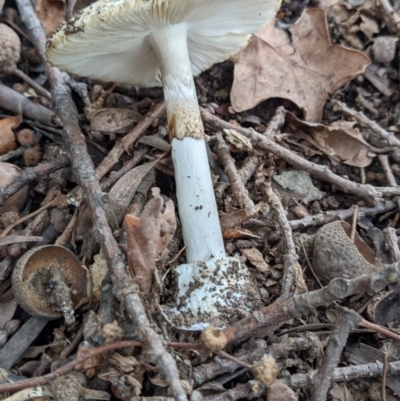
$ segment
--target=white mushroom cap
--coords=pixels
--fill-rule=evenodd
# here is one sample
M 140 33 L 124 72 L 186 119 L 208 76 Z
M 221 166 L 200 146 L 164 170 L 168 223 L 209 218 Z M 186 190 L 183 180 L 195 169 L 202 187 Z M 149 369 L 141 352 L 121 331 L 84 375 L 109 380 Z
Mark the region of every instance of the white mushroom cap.
M 162 86 L 158 59 L 147 38 L 152 32 L 168 25 L 186 24 L 189 54 L 193 76 L 197 75 L 215 63 L 223 61 L 240 50 L 251 34 L 260 28 L 275 15 L 281 0 L 99 0 L 79 13 L 71 20 L 63 25 L 48 43 L 47 56 L 52 64 L 71 73 L 100 80 L 144 86 Z

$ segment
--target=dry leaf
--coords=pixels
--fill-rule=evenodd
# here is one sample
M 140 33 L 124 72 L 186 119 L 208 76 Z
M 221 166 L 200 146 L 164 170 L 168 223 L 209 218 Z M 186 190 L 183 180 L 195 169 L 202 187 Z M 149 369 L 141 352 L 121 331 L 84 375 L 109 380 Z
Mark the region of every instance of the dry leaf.
M 265 273 L 269 271 L 270 270 L 269 266 L 265 261 L 260 251 L 259 251 L 255 248 L 251 248 L 247 249 L 241 249 L 242 254 L 248 259 L 250 263 L 254 265 L 257 269 L 259 271 Z
M 287 122 L 290 126 L 297 134 L 306 139 L 329 157 L 334 165 L 342 162 L 348 165 L 359 167 L 366 167 L 370 165 L 376 155 L 372 152 L 374 149 L 363 138 L 358 129 L 354 128 L 355 122 L 343 121 L 334 122 L 329 126 L 321 124 L 304 122 L 298 119 L 291 113 L 287 113 Z
M 161 255 L 164 250 L 168 247 L 174 236 L 175 232 L 177 228 L 177 221 L 175 213 L 175 209 L 173 201 L 169 200 L 165 205 L 165 209 L 163 213 L 160 218 L 160 235 L 158 240 L 157 251 L 157 255 Z
M 112 134 L 116 133 L 121 134 L 126 134 L 133 126 L 137 122 L 142 119 L 142 115 L 138 112 L 134 110 L 117 108 L 109 108 L 105 109 L 96 110 L 96 111 L 90 115 L 91 125 L 90 127 L 92 131 L 95 131 L 107 134 Z
M 162 197 L 159 195 L 148 201 L 142 213 L 141 217 L 137 217 L 129 214 L 125 216 L 125 223 L 127 238 L 127 246 L 126 251 L 128 263 L 132 275 L 137 281 L 141 291 L 147 295 L 150 291 L 153 279 L 153 271 L 155 267 L 158 242 L 160 234 L 160 228 L 161 222 L 160 216 L 163 203 Z
M 101 289 L 102 282 L 106 275 L 107 275 L 108 269 L 106 260 L 102 251 L 100 253 L 94 256 L 94 262 L 90 267 L 93 286 L 93 292 Z
M 15 149 L 17 147 L 16 138 L 14 133 L 12 129 L 17 127 L 20 122 L 19 116 L 13 116 L 9 117 L 0 120 L 0 155 L 6 153 L 11 150 Z
M 290 388 L 284 383 L 280 380 L 277 380 L 268 388 L 267 401 L 298 401 L 298 398 L 294 391 Z
M 142 364 L 133 356 L 123 356 L 116 352 L 111 355 L 109 359 L 109 362 L 114 365 L 120 370 L 124 373 L 128 374 L 135 370 L 136 367 Z
M 311 9 L 305 11 L 301 18 L 289 29 L 290 35 L 285 31 L 275 27 L 273 23 L 268 24 L 254 35 L 247 47 L 239 53 L 235 60 L 235 73 L 231 96 L 232 106 L 238 112 L 250 109 L 267 99 L 277 97 L 289 99 L 304 111 L 305 117 L 308 121 L 320 121 L 324 104 L 330 94 L 363 72 L 369 63 L 368 57 L 360 51 L 351 50 L 338 45 L 331 45 L 326 22 L 325 13 L 322 9 Z
M 249 230 L 247 229 L 242 228 L 242 229 L 229 228 L 223 232 L 223 238 L 227 240 L 231 239 L 248 238 L 261 238 L 261 237 L 254 234 Z
M 97 355 L 95 356 L 87 359 L 81 363 L 76 365 L 75 370 L 79 371 L 80 372 L 86 372 L 86 371 L 91 369 L 96 368 L 104 364 L 104 356 L 102 355 Z M 90 346 L 85 346 L 81 345 L 78 349 L 76 356 L 78 358 L 89 352 L 94 348 Z
M 66 4 L 65 0 L 35 0 L 35 10 L 38 17 L 39 18 L 47 36 L 49 37 L 54 33 L 64 20 L 66 8 Z
M 241 150 L 246 150 L 253 149 L 252 145 L 249 139 L 243 135 L 231 129 L 224 129 L 225 137 L 226 140 L 237 148 Z
M 346 383 L 334 383 L 329 393 L 332 397 L 332 401 L 353 401 L 354 399 L 353 395 L 351 393 L 348 389 L 346 385 Z

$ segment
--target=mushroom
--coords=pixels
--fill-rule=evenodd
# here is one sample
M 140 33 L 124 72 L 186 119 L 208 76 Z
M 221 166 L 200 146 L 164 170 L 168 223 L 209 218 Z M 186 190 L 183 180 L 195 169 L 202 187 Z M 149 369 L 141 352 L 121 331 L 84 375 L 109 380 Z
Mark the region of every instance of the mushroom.
M 178 307 L 181 312 L 191 312 L 195 320 L 200 322 L 213 316 L 234 315 L 238 306 L 249 310 L 252 302 L 259 301 L 259 295 L 252 284 L 249 271 L 234 258 L 226 256 L 207 156 L 204 129 L 201 119 L 193 77 L 217 62 L 223 61 L 240 50 L 247 42 L 250 34 L 263 26 L 276 12 L 281 0 L 121 0 L 115 1 L 99 0 L 80 12 L 57 31 L 47 44 L 47 58 L 53 65 L 83 77 L 147 87 L 163 86 L 176 180 L 178 207 L 186 250 L 187 263 L 178 267 Z

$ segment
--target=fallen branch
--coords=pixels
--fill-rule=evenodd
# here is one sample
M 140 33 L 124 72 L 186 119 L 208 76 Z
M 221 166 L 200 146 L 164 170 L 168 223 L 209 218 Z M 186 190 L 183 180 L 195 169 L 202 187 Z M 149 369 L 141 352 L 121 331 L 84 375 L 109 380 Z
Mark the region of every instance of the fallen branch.
M 113 283 L 113 292 L 123 305 L 133 323 L 137 326 L 140 340 L 145 343 L 149 360 L 156 365 L 159 370 L 164 376 L 170 387 L 172 393 L 177 401 L 187 401 L 187 395 L 179 379 L 179 373 L 174 359 L 166 350 L 161 337 L 152 329 L 143 304 L 140 297 L 138 288 L 129 277 L 123 255 L 113 235 L 107 220 L 103 205 L 104 195 L 97 180 L 93 164 L 88 154 L 85 139 L 79 127 L 78 113 L 69 89 L 64 80 L 64 75 L 56 68 L 50 66 L 45 60 L 45 50 L 46 36 L 29 0 L 17 0 L 17 4 L 21 18 L 27 27 L 28 32 L 40 55 L 51 86 L 51 92 L 56 112 L 59 116 L 63 125 L 63 138 L 71 154 L 72 167 L 85 194 L 87 203 L 92 215 L 94 239 L 100 244 L 110 270 Z

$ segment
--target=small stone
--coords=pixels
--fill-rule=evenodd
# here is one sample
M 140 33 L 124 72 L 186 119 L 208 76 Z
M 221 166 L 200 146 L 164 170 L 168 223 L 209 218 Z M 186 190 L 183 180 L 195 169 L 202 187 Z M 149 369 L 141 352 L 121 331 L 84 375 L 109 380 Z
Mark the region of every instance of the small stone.
M 372 51 L 373 57 L 375 62 L 380 63 L 389 63 L 395 59 L 396 53 L 396 46 L 399 39 L 393 36 L 381 36 L 374 39 L 374 43 L 372 47 Z
M 303 199 L 304 204 L 314 200 L 320 200 L 323 196 L 322 192 L 317 189 L 313 184 L 309 174 L 307 172 L 299 170 L 293 170 L 289 171 L 285 171 L 279 175 L 274 176 L 274 180 L 280 185 L 284 188 L 292 191 L 298 194 L 303 196 L 302 201 Z

